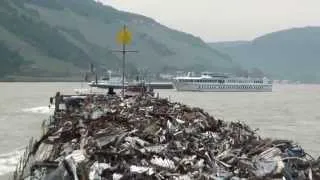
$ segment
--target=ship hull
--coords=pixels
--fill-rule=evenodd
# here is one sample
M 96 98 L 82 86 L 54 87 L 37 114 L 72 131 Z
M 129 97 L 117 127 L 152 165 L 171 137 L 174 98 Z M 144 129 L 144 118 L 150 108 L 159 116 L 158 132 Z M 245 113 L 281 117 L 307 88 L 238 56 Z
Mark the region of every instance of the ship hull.
M 251 85 L 246 86 L 228 85 L 208 85 L 194 84 L 174 83 L 174 88 L 178 91 L 188 91 L 207 92 L 272 92 L 272 85 L 251 86 Z
M 171 82 L 153 82 L 149 83 L 146 83 L 147 86 L 149 86 L 154 89 L 173 89 L 173 86 Z M 116 89 L 120 89 L 122 88 L 122 84 L 115 84 L 99 83 L 90 83 L 89 86 L 91 87 L 95 87 L 104 89 L 111 88 L 109 87 Z M 129 86 L 127 85 L 129 84 L 125 84 L 125 87 Z

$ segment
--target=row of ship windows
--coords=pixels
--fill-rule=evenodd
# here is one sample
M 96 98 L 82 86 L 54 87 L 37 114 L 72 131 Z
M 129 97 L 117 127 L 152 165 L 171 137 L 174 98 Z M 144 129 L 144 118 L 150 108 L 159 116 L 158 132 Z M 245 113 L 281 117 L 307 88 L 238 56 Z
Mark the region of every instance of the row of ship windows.
M 225 89 L 261 89 L 265 87 L 262 86 L 239 86 L 233 85 L 227 86 L 223 86 L 207 85 L 200 85 L 199 88 L 209 88 L 214 89 L 212 88 Z
M 199 83 L 261 83 L 262 85 L 263 81 L 261 80 L 254 80 L 250 81 L 240 80 L 201 80 L 185 79 L 179 79 L 179 82 L 184 82 Z

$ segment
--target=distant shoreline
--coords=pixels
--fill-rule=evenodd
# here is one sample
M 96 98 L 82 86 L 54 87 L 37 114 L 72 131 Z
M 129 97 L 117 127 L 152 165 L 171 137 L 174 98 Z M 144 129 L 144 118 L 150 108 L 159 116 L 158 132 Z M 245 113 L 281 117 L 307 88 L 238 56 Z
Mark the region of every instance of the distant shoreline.
M 8 77 L 4 77 L 0 78 L 0 82 L 83 82 L 84 80 L 78 77 L 78 76 L 62 77 L 40 77 L 16 76 L 6 76 Z

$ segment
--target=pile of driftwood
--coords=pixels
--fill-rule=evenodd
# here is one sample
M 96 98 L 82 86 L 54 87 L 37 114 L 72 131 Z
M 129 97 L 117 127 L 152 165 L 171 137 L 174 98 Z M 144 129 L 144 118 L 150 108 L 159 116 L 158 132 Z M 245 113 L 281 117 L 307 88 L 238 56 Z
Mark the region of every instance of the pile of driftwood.
M 122 99 L 117 96 L 93 95 L 83 96 L 62 96 L 56 109 L 54 116 L 43 124 L 44 135 L 31 146 L 23 167 L 18 168 L 15 174 L 15 179 L 43 179 L 48 180 L 71 179 L 79 180 L 120 179 L 227 179 L 237 180 L 242 179 L 284 179 L 289 180 L 320 179 L 320 160 L 312 158 L 300 147 L 287 140 L 280 140 L 264 139 L 259 136 L 245 124 L 238 122 L 224 122 L 213 117 L 199 108 L 192 108 L 182 104 L 170 102 L 165 99 L 156 98 L 146 95 L 129 97 Z

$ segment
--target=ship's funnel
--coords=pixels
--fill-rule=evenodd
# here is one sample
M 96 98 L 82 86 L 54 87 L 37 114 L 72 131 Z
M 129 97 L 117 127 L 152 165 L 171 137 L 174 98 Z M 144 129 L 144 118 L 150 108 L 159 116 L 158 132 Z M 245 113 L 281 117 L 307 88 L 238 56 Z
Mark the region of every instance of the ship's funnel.
M 93 73 L 94 71 L 94 67 L 93 63 L 90 63 L 90 72 Z

